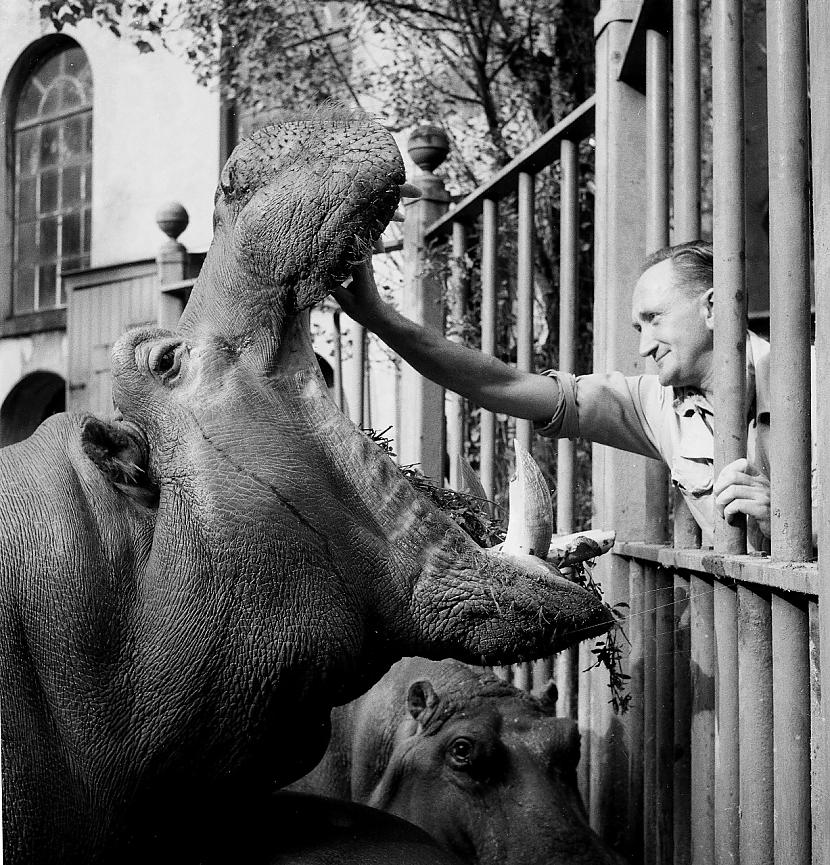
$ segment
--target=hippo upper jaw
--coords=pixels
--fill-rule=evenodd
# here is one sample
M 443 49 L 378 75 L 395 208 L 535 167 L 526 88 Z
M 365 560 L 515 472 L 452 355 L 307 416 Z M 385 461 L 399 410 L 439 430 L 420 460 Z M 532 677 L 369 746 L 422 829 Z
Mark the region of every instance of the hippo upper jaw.
M 368 119 L 350 112 L 318 112 L 310 118 L 263 129 L 238 145 L 222 171 L 214 213 L 214 240 L 179 326 L 180 333 L 190 338 L 209 329 L 234 345 L 278 338 L 285 317 L 308 308 L 323 299 L 349 272 L 352 265 L 363 258 L 394 215 L 405 179 L 402 158 L 390 133 Z

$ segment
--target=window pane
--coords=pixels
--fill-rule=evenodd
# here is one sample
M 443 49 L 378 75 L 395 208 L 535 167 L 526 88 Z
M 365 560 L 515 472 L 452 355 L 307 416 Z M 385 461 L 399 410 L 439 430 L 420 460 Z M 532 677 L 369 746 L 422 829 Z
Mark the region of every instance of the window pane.
M 83 142 L 84 122 L 84 117 L 74 117 L 69 119 L 65 122 L 64 131 L 64 158 L 68 159 L 83 153 L 84 140 Z
M 41 112 L 43 116 L 49 116 L 58 113 L 62 107 L 62 87 L 60 83 L 53 83 L 48 89 L 42 104 Z
M 70 80 L 64 80 L 62 87 L 62 106 L 65 110 L 79 107 L 82 103 L 82 97 L 81 92 L 74 82 Z
M 60 178 L 60 173 L 55 170 L 50 170 L 42 173 L 40 177 L 40 213 L 50 213 L 56 211 L 58 206 L 58 186 Z
M 18 103 L 16 121 L 21 122 L 35 118 L 39 112 L 41 97 L 42 93 L 36 79 L 31 79 L 24 88 Z
M 83 169 L 81 166 L 70 166 L 65 168 L 62 174 L 62 209 L 68 209 L 73 208 L 80 204 L 81 200 L 81 180 Z
M 39 266 L 38 302 L 38 308 L 52 307 L 56 305 L 56 298 L 55 294 L 56 286 L 56 268 L 55 264 Z
M 59 148 L 59 126 L 56 124 L 50 124 L 42 127 L 40 154 L 41 167 L 56 164 L 58 160 Z
M 81 221 L 79 213 L 67 213 L 63 215 L 61 257 L 64 261 L 67 257 L 75 256 L 81 252 Z
M 42 66 L 38 70 L 36 75 L 45 88 L 50 83 L 55 80 L 61 70 L 62 54 L 57 54 L 50 59 Z
M 38 128 L 17 132 L 18 152 L 18 164 L 20 175 L 31 175 L 37 172 L 39 160 L 40 139 L 39 141 L 40 129 Z
M 36 203 L 35 199 L 36 191 L 36 178 L 25 177 L 27 178 L 21 178 L 18 184 L 18 207 L 16 216 L 18 220 L 27 221 L 34 220 Z
M 40 224 L 39 261 L 57 258 L 57 219 L 53 217 L 52 218 L 44 219 Z
M 34 310 L 34 268 L 30 267 L 18 267 L 16 274 L 14 296 L 14 309 L 15 313 L 21 313 Z
M 79 48 L 71 48 L 63 53 L 64 64 L 63 69 L 65 73 L 76 77 L 83 69 L 87 69 L 88 65 L 83 51 Z
M 37 248 L 36 239 L 37 223 L 23 224 L 18 226 L 17 237 L 17 262 L 21 264 L 34 264 L 37 260 Z

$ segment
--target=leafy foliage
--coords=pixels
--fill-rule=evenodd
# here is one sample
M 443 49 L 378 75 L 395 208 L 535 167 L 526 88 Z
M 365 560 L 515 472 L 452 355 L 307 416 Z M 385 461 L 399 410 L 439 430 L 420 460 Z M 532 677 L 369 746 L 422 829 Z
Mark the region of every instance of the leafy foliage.
M 489 547 L 504 541 L 507 532 L 501 520 L 490 516 L 491 511 L 499 512 L 494 503 L 480 500 L 473 496 L 437 485 L 434 480 L 426 477 L 413 465 L 401 466 L 401 472 L 413 487 L 445 513 L 480 546 Z M 630 676 L 622 671 L 623 652 L 619 639 L 627 639 L 622 625 L 627 616 L 628 604 L 623 602 L 610 607 L 617 624 L 602 640 L 597 641 L 591 651 L 596 661 L 585 671 L 602 666 L 607 669 L 609 676 L 610 702 L 616 715 L 628 712 L 631 697 L 626 687 Z M 602 587 L 593 577 L 593 561 L 589 560 L 570 566 L 567 570 L 568 578 L 589 590 L 605 603 Z M 362 431 L 390 457 L 395 457 L 388 428 L 379 432 L 369 428 Z

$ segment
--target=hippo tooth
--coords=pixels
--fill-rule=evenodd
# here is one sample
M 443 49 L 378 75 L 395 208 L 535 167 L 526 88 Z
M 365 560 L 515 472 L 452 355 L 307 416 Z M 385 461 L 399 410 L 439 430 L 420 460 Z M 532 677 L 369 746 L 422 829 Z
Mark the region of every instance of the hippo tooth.
M 484 503 L 488 501 L 485 491 L 477 474 L 470 463 L 462 454 L 458 453 L 455 458 L 456 460 L 457 474 L 460 480 L 458 492 L 464 494 L 468 495 Z
M 406 182 L 400 185 L 400 194 L 401 198 L 418 198 L 422 197 L 422 190 L 418 187 Z
M 506 553 L 517 553 L 547 558 L 553 532 L 553 513 L 550 493 L 540 469 L 530 454 L 518 440 L 514 440 L 516 459 L 516 471 L 509 484 L 509 501 L 510 511 L 507 531 L 501 550 Z

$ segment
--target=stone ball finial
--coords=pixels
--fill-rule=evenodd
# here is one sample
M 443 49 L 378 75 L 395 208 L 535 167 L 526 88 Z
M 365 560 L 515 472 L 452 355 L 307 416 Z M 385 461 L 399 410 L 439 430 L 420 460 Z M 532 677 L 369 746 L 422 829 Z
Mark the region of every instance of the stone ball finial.
M 165 203 L 156 212 L 156 222 L 162 232 L 166 234 L 171 240 L 175 242 L 185 229 L 189 223 L 189 216 L 186 210 L 182 204 L 175 201 Z
M 445 132 L 436 125 L 424 123 L 417 126 L 409 136 L 407 151 L 414 162 L 422 171 L 431 172 L 436 168 L 446 159 L 449 149 L 449 141 Z

